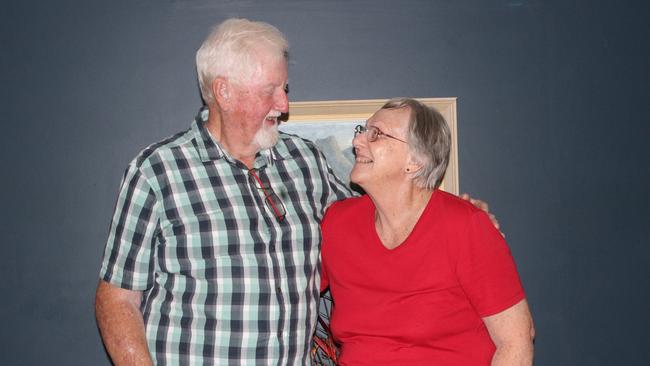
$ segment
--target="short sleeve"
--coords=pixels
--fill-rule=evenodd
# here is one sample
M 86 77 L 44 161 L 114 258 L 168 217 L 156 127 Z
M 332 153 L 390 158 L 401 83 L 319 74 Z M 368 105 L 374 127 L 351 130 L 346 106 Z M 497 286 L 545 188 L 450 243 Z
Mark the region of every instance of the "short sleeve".
M 103 280 L 121 288 L 136 290 L 144 290 L 152 286 L 153 279 L 155 236 L 159 221 L 157 210 L 157 200 L 154 192 L 139 169 L 132 163 L 127 170 L 122 181 L 111 224 L 103 260 L 100 276 Z
M 502 236 L 494 227 L 485 212 L 474 212 L 471 216 L 467 231 L 458 244 L 456 272 L 460 283 L 474 308 L 481 317 L 493 315 L 507 309 L 522 300 L 525 296 L 511 252 Z

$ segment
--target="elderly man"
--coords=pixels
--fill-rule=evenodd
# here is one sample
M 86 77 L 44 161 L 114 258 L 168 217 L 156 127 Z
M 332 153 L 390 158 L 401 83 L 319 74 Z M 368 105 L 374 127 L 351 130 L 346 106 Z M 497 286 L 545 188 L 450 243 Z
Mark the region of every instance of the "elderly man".
M 287 41 L 276 28 L 268 24 L 230 18 L 207 36 L 196 57 L 200 88 L 207 110 L 199 114 L 188 130 L 146 148 L 130 163 L 123 179 L 104 256 L 96 298 L 97 321 L 106 347 L 115 364 L 270 364 L 279 365 L 308 364 L 310 340 L 315 326 L 319 287 L 318 277 L 320 233 L 319 223 L 327 204 L 350 195 L 350 191 L 333 174 L 322 155 L 313 144 L 297 137 L 278 133 L 278 116 L 288 111 L 287 88 Z

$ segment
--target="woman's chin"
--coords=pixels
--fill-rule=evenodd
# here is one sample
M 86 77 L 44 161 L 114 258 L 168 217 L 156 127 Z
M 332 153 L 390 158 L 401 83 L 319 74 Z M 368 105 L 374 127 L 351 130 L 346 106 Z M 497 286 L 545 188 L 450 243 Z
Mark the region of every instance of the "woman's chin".
M 363 180 L 364 174 L 357 167 L 355 164 L 350 174 L 350 182 L 356 184 L 360 186 L 362 186 L 364 179 Z

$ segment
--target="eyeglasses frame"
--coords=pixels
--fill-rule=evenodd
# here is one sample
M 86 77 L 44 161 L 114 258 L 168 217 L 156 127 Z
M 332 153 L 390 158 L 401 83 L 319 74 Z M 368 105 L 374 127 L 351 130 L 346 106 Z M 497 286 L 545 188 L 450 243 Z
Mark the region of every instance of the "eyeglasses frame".
M 368 142 L 375 142 L 380 136 L 384 136 L 398 141 L 404 143 L 408 143 L 401 139 L 391 135 L 385 133 L 375 126 L 371 126 L 367 127 L 360 124 L 355 126 L 354 134 L 355 138 L 358 134 L 365 134 Z M 371 139 L 369 134 L 366 134 L 371 130 L 378 131 L 374 135 L 375 137 Z
M 262 190 L 267 207 L 269 207 L 278 221 L 282 222 L 286 215 L 286 208 L 283 203 L 279 196 L 275 193 L 270 185 L 264 185 L 261 180 L 257 173 L 255 173 L 254 169 L 249 169 L 249 174 L 253 176 L 258 185 L 257 189 Z

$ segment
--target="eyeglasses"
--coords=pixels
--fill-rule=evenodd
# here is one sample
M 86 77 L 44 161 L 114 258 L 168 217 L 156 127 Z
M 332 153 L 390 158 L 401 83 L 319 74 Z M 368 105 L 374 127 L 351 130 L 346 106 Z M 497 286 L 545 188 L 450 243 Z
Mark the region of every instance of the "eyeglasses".
M 278 221 L 283 221 L 286 215 L 286 210 L 284 205 L 276 193 L 272 189 L 270 185 L 264 185 L 259 177 L 253 169 L 249 169 L 249 178 L 253 178 L 254 182 L 258 189 L 262 191 L 264 196 L 264 200 L 268 208 L 271 210 Z
M 383 136 L 394 139 L 401 142 L 406 143 L 407 142 L 394 136 L 387 134 L 383 132 L 378 128 L 373 126 L 368 126 L 368 127 L 361 125 L 356 125 L 354 132 L 354 136 L 365 133 L 368 142 L 373 142 L 377 140 L 379 136 Z

